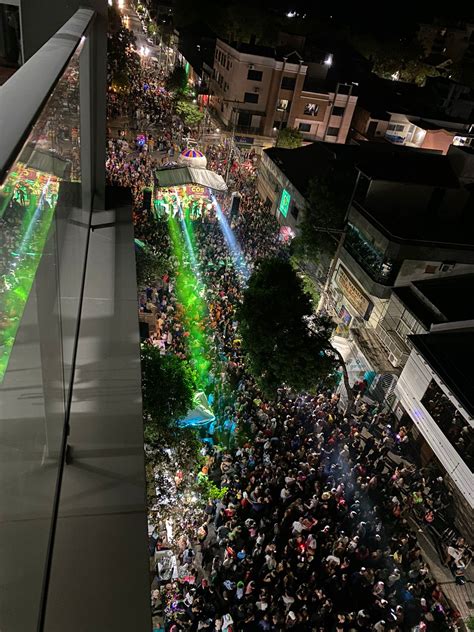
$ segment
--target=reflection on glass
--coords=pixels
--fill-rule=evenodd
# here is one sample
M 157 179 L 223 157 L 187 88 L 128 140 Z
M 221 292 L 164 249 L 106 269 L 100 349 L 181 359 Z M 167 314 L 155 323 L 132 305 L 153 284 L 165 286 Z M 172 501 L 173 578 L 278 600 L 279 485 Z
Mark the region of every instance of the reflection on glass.
M 79 84 L 78 80 L 79 50 L 73 58 L 64 75 L 49 100 L 31 134 L 18 160 L 9 172 L 0 189 L 0 384 L 4 377 L 15 339 L 50 229 L 58 199 L 60 182 L 80 180 L 79 119 Z

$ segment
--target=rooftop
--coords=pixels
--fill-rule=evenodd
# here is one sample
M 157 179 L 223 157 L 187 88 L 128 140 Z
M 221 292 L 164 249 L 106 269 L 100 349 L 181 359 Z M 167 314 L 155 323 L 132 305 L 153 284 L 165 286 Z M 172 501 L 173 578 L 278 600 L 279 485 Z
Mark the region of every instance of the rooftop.
M 357 163 L 357 167 L 363 174 L 372 179 L 450 188 L 459 188 L 459 183 L 448 159 L 444 156 L 426 151 L 403 147 L 389 147 L 385 151 L 372 152 L 365 152 Z
M 474 416 L 474 382 L 472 378 L 472 358 L 474 351 L 474 328 L 458 331 L 433 333 L 410 336 L 410 340 L 432 369 L 466 410 L 470 416 Z
M 440 127 L 445 128 L 450 124 L 466 124 L 466 120 L 448 115 L 442 110 L 436 95 L 436 81 L 432 81 L 424 87 L 420 87 L 414 84 L 382 78 L 372 75 L 369 79 L 360 81 L 358 92 L 358 105 L 371 113 L 373 118 L 377 118 L 380 114 L 389 112 L 402 114 L 422 120 L 420 122 L 412 121 L 421 126 L 428 125 L 427 119 L 432 119 L 438 122 Z
M 278 60 L 283 60 L 284 56 L 292 57 L 291 62 L 296 64 L 301 58 L 292 47 L 280 47 L 276 48 L 272 46 L 268 46 L 255 43 L 239 42 L 231 42 L 221 39 L 218 40 L 231 47 L 235 50 L 243 54 L 251 55 Z
M 440 214 L 435 210 L 431 211 L 426 208 L 416 208 L 404 204 L 402 199 L 395 209 L 387 207 L 377 201 L 371 204 L 370 200 L 362 205 L 353 200 L 353 206 L 384 234 L 394 241 L 406 242 L 411 245 L 459 248 L 465 250 L 472 250 L 474 246 L 474 215 L 463 212 L 456 214 Z M 457 210 L 453 205 L 450 210 L 456 212 Z
M 338 145 L 331 143 L 315 142 L 296 149 L 289 149 L 277 147 L 269 148 L 263 151 L 277 166 L 299 192 L 304 196 L 308 186 L 309 181 L 314 177 L 319 174 L 325 173 L 330 163 L 335 160 L 341 160 L 354 161 L 359 149 L 359 146 L 342 145 Z
M 183 167 L 175 166 L 177 167 L 156 169 L 154 173 L 157 187 L 176 187 L 188 184 L 196 184 L 217 191 L 227 191 L 227 186 L 222 176 L 212 171 L 203 168 Z
M 471 296 L 474 290 L 474 274 L 467 274 L 422 280 L 413 282 L 413 284 L 446 319 L 449 322 L 454 322 L 468 320 L 472 320 L 474 316 L 471 301 L 466 299 L 467 296 Z
M 309 180 L 318 174 L 325 173 L 331 161 L 336 161 L 357 167 L 370 178 L 390 181 L 425 184 L 449 187 L 459 187 L 458 181 L 446 157 L 423 150 L 374 142 L 365 142 L 359 145 L 342 145 L 317 141 L 295 149 L 290 149 L 275 147 L 269 148 L 263 151 L 276 165 L 302 195 L 306 192 Z

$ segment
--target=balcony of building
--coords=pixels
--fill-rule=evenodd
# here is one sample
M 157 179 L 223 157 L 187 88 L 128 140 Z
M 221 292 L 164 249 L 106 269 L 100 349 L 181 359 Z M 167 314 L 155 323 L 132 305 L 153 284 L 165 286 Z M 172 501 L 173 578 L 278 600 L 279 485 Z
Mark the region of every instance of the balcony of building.
M 386 349 L 388 354 L 388 359 L 394 367 L 401 369 L 407 363 L 411 348 L 408 342 L 408 336 L 421 333 L 426 333 L 427 329 L 405 306 L 400 300 L 396 294 L 392 293 L 384 315 L 377 324 L 375 328 L 375 332 Z
M 0 94 L 0 280 L 0 507 L 1 579 L 0 628 L 8 632 L 108 630 L 150 630 L 149 593 L 138 326 L 136 320 L 133 233 L 130 195 L 126 190 L 105 190 L 106 3 L 103 12 L 81 9 L 3 85 Z
M 400 267 L 399 263 L 382 251 L 355 225 L 349 223 L 346 230 L 344 245 L 346 249 L 364 270 L 376 283 L 387 286 L 392 286 L 396 280 Z

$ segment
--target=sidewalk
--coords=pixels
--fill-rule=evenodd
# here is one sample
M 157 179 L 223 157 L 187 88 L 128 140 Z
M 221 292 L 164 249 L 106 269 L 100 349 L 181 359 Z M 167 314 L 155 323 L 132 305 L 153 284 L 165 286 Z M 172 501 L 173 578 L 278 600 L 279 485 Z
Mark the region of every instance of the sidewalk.
M 465 578 L 467 582 L 463 585 L 456 584 L 448 567 L 442 565 L 437 552 L 431 541 L 430 537 L 422 530 L 418 530 L 416 525 L 412 523 L 415 532 L 424 557 L 436 582 L 440 584 L 444 593 L 453 606 L 457 609 L 464 620 L 474 615 L 474 569 L 472 565 L 467 568 Z
M 440 584 L 444 594 L 451 604 L 460 614 L 464 621 L 471 616 L 474 616 L 474 568 L 471 564 L 466 570 L 465 576 L 466 582 L 464 585 L 457 585 L 448 567 L 444 565 L 430 535 L 410 516 L 408 518 L 411 528 L 416 536 L 424 558 L 429 566 L 431 574 L 436 582 Z M 389 453 L 390 461 L 395 465 L 410 465 L 410 461 L 391 451 Z M 372 434 L 367 427 L 363 426 L 361 432 L 363 439 L 367 439 Z

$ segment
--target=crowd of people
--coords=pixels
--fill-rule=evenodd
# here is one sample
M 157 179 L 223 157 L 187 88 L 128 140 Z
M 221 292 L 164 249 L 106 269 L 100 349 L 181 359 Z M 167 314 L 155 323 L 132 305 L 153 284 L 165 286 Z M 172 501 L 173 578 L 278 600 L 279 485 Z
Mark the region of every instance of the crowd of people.
M 196 226 L 200 260 L 206 281 L 212 337 L 227 367 L 216 390 L 223 417 L 232 417 L 246 440 L 229 451 L 206 447 L 206 470 L 219 488 L 228 488 L 224 498 L 208 504 L 202 513 L 202 523 L 196 520 L 196 509 L 185 536 L 176 544 L 158 536 L 156 545 L 160 551 L 177 545 L 181 578 L 154 584 L 153 605 L 168 631 L 223 630 L 230 632 L 259 630 L 344 631 L 373 631 L 453 630 L 456 618 L 424 562 L 417 540 L 407 521 L 406 503 L 417 506 L 419 497 L 424 502 L 437 483 L 402 465 L 393 471 L 386 467 L 387 455 L 393 446 L 388 431 L 379 438 L 363 437 L 363 429 L 376 412 L 361 404 L 358 415 L 345 419 L 338 407 L 338 396 L 322 390 L 318 397 L 292 397 L 282 388 L 275 402 L 265 401 L 246 371 L 239 347 L 235 308 L 241 297 L 243 280 L 235 266 L 217 222 L 210 219 Z M 248 263 L 281 248 L 272 218 L 260 206 L 258 199 L 249 195 L 243 198 L 240 217 L 234 226 Z M 405 489 L 407 482 L 411 491 L 407 501 Z M 403 441 L 403 428 L 397 431 Z
M 213 353 L 213 395 L 217 417 L 223 422 L 231 418 L 238 439 L 226 448 L 208 441 L 202 445 L 203 472 L 223 493 L 205 504 L 189 500 L 176 473 L 177 496 L 183 504 L 173 524 L 157 524 L 150 538 L 150 554 L 155 560 L 169 550 L 176 559 L 173 572 L 163 577 L 157 570 L 151 594 L 155 627 L 169 632 L 221 631 L 226 632 L 278 631 L 313 632 L 411 632 L 456 630 L 457 615 L 447 602 L 439 585 L 433 580 L 407 517 L 413 507 L 421 524 L 430 526 L 431 502 L 441 481 L 436 476 L 427 476 L 401 461 L 396 468 L 387 467 L 387 458 L 396 443 L 405 441 L 405 430 L 383 423 L 381 436 L 366 433 L 366 428 L 381 421 L 380 412 L 359 400 L 356 413 L 346 418 L 339 408 L 339 396 L 321 385 L 318 396 L 295 395 L 281 387 L 274 401 L 266 401 L 247 372 L 240 347 L 236 309 L 242 297 L 246 276 L 260 258 L 285 252 L 274 217 L 267 212 L 255 190 L 255 157 L 248 156 L 245 163 L 234 158 L 229 169 L 230 181 L 241 197 L 239 212 L 228 218 L 244 257 L 238 266 L 213 212 L 195 224 L 197 254 L 208 312 L 203 325 Z M 110 142 L 108 168 L 111 180 L 134 189 L 136 236 L 156 248 L 171 251 L 165 222 L 156 223 L 152 214 L 140 211 L 140 192 L 147 183 L 153 163 L 149 153 L 134 149 L 118 138 Z M 165 352 L 187 357 L 185 321 L 175 290 L 176 263 L 171 256 L 169 269 L 139 294 L 139 310 L 152 315 L 157 326 L 150 340 Z M 165 94 L 156 86 L 143 91 L 143 76 L 137 86 L 137 104 L 159 139 L 167 123 L 170 143 L 181 132 Z M 208 167 L 225 175 L 230 155 L 225 144 L 207 148 Z M 448 553 L 454 576 L 462 578 L 465 543 L 459 539 Z M 231 204 L 229 198 L 218 198 L 225 213 Z M 159 93 L 158 102 L 150 94 Z
M 349 420 L 338 410 L 338 397 L 323 390 L 319 396 L 293 398 L 282 388 L 275 403 L 265 402 L 246 371 L 240 351 L 235 309 L 241 298 L 244 279 L 228 249 L 218 222 L 210 216 L 196 225 L 198 256 L 206 285 L 210 335 L 225 368 L 215 387 L 217 408 L 224 420 L 230 417 L 248 440 L 226 453 L 208 446 L 206 468 L 219 488 L 228 488 L 224 498 L 205 507 L 201 524 L 196 518 L 196 508 L 178 547 L 182 580 L 169 581 L 154 589 L 153 606 L 166 622 L 166 630 L 328 630 L 399 631 L 452 629 L 456 618 L 423 560 L 417 540 L 407 520 L 413 510 L 423 526 L 429 526 L 434 514 L 430 498 L 438 498 L 438 480 L 402 463 L 394 469 L 387 468 L 387 454 L 405 441 L 406 428 L 392 429 L 377 412 L 362 404 Z M 232 224 L 248 265 L 282 248 L 274 218 L 265 211 L 256 195 L 248 192 L 242 196 L 239 218 Z M 374 414 L 384 429 L 379 438 L 364 436 L 363 428 L 372 425 Z M 462 544 L 455 549 L 459 563 L 450 555 L 454 576 L 463 578 Z M 157 539 L 159 551 L 174 545 L 165 538 Z

